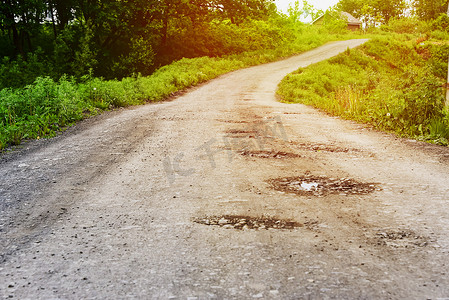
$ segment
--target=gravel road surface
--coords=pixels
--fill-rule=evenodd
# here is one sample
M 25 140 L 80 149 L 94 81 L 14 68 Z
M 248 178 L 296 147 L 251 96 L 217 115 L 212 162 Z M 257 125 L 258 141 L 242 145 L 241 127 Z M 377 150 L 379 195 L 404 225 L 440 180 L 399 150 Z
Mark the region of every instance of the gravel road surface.
M 166 102 L 118 110 L 82 122 L 56 138 L 25 143 L 23 148 L 0 156 L 0 297 L 8 299 L 340 299 L 449 299 L 449 148 L 399 138 L 373 130 L 356 123 L 329 116 L 304 105 L 290 105 L 276 102 L 275 91 L 278 83 L 288 73 L 362 44 L 365 39 L 331 43 L 309 52 L 280 61 L 232 72 L 193 89 Z

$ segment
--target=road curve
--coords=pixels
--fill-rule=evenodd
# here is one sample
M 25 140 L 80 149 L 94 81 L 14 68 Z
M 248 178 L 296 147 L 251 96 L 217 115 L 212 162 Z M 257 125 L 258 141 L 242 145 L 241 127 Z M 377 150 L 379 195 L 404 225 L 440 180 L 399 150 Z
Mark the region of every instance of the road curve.
M 278 83 L 288 73 L 362 44 L 366 40 L 352 40 L 332 43 L 285 60 L 232 72 L 193 89 L 171 101 L 114 111 L 81 123 L 55 139 L 27 143 L 21 150 L 3 155 L 0 162 L 0 228 L 1 236 L 0 294 L 3 298 L 28 299 L 309 299 L 347 298 L 356 299 L 435 299 L 449 297 L 449 171 L 449 152 L 447 148 L 399 138 L 372 130 L 356 123 L 335 118 L 303 105 L 289 105 L 276 102 L 275 91 Z

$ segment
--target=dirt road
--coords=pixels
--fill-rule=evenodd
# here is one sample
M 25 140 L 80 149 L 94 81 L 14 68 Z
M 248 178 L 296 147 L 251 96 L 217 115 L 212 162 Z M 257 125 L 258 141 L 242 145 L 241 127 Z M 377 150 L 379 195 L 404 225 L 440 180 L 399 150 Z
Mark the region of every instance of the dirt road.
M 3 298 L 28 299 L 325 299 L 331 298 L 372 299 L 428 299 L 449 298 L 449 148 L 401 139 L 371 130 L 355 123 L 334 118 L 302 105 L 287 105 L 275 101 L 275 90 L 278 83 L 287 73 L 361 44 L 362 40 L 333 43 L 286 60 L 233 72 L 187 92 L 172 101 L 112 112 L 82 123 L 55 139 L 29 143 L 22 150 L 4 155 L 0 161 L 1 237 L 0 294 Z

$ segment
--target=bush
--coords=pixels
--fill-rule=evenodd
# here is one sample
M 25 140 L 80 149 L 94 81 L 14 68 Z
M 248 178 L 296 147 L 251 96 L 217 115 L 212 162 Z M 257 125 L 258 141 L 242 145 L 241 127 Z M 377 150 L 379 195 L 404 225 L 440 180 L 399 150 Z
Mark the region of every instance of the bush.
M 383 26 L 382 29 L 386 31 L 393 32 L 401 34 L 423 34 L 429 32 L 429 25 L 424 21 L 422 21 L 416 18 L 408 17 L 396 17 L 389 20 L 388 24 Z
M 259 20 L 250 20 L 238 25 L 232 23 L 228 20 L 219 21 L 215 20 L 208 23 L 192 26 L 188 29 L 180 31 L 178 28 L 173 28 L 169 35 L 173 36 L 169 45 L 170 50 L 172 59 L 179 59 L 183 57 L 193 58 L 191 57 L 206 56 L 215 57 L 227 55 L 238 54 L 244 52 L 265 49 L 273 49 L 293 40 L 294 36 L 286 27 L 278 26 L 276 20 L 263 21 Z
M 42 50 L 39 47 L 35 52 L 29 53 L 25 59 L 20 55 L 14 60 L 8 57 L 4 57 L 0 63 L 0 89 L 10 87 L 15 88 L 22 87 L 33 82 L 38 76 L 49 76 L 53 75 L 51 64 L 44 59 Z
M 446 14 L 442 14 L 436 19 L 435 19 L 432 25 L 432 29 L 435 30 L 449 33 L 449 16 Z

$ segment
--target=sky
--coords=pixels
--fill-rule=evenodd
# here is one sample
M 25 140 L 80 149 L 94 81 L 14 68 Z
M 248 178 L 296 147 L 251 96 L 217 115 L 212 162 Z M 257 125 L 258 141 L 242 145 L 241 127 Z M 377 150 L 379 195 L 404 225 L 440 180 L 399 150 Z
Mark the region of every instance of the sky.
M 338 0 L 308 0 L 308 3 L 314 6 L 315 8 L 325 10 L 331 6 L 335 5 L 340 1 Z M 286 13 L 288 7 L 290 3 L 294 3 L 295 0 L 275 0 L 275 2 L 277 6 L 281 11 Z M 302 3 L 302 0 L 299 0 L 300 3 Z

